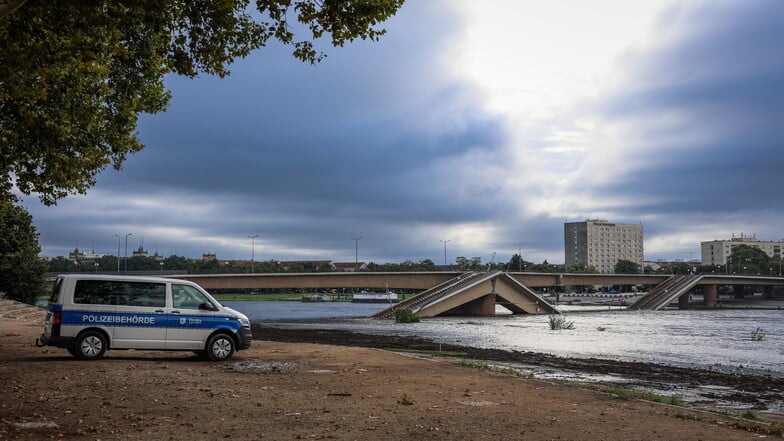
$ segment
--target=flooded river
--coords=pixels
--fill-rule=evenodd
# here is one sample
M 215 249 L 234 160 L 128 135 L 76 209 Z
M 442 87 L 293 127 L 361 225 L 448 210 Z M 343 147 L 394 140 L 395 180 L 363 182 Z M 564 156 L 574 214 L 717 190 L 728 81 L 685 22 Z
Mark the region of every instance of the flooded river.
M 412 324 L 400 324 L 390 320 L 378 320 L 363 318 L 387 305 L 334 302 L 317 303 L 225 301 L 226 305 L 242 311 L 254 321 L 285 327 L 338 329 L 364 333 L 423 337 L 436 342 L 484 348 L 539 352 L 563 357 L 584 358 L 590 357 L 708 369 L 718 371 L 784 377 L 784 310 L 687 310 L 643 311 L 608 310 L 598 311 L 566 311 L 566 319 L 574 323 L 574 329 L 554 331 L 549 328 L 547 316 L 507 315 L 492 317 L 433 318 Z

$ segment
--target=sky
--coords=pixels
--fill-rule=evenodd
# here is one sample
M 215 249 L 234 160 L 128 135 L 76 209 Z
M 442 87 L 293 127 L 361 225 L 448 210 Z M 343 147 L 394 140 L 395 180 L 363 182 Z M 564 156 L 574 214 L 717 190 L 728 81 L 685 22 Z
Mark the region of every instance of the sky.
M 341 48 L 322 47 L 328 57 L 316 67 L 295 60 L 287 47 L 269 46 L 231 65 L 231 77 L 166 78 L 173 97 L 167 112 L 141 117 L 137 135 L 147 148 L 127 159 L 122 170 L 106 169 L 86 196 L 70 196 L 51 208 L 41 205 L 33 194 L 22 199 L 34 218 L 44 256 L 66 255 L 75 248 L 113 255 L 134 249 L 195 258 L 214 252 L 219 259 L 373 261 L 379 263 L 429 259 L 440 265 L 459 256 L 504 262 L 520 251 L 526 261 L 563 263 L 563 222 L 590 219 L 643 224 L 645 260 L 686 260 L 699 257 L 700 242 L 745 234 L 769 241 L 784 238 L 784 145 L 784 62 L 779 45 L 784 39 L 784 2 L 777 0 L 593 0 L 524 0 L 411 0 L 383 26 L 389 31 L 379 42 L 356 42 Z

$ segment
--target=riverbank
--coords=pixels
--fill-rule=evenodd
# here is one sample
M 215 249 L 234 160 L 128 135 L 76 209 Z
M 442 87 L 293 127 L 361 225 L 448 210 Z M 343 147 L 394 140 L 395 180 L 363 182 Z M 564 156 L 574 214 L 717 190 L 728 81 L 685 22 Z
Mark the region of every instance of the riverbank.
M 436 343 L 424 338 L 405 336 L 363 334 L 340 330 L 301 329 L 258 324 L 254 323 L 254 338 L 291 343 L 313 343 L 373 348 L 389 350 L 454 353 L 456 358 L 488 361 L 513 368 L 527 375 L 533 372 L 559 373 L 548 377 L 567 378 L 578 378 L 577 382 L 585 382 L 584 378 L 591 378 L 590 384 L 611 388 L 621 385 L 626 388 L 651 390 L 688 401 L 691 405 L 709 409 L 722 409 L 739 413 L 748 412 L 759 412 L 774 419 L 784 419 L 784 378 L 736 373 L 731 374 L 707 370 L 684 368 L 654 364 L 591 358 L 565 358 L 541 353 L 477 348 L 466 346 Z M 701 390 L 701 396 L 687 400 L 682 396 L 693 390 Z
M 506 439 L 625 440 L 688 440 L 701 439 L 746 440 L 781 434 L 780 425 L 641 400 L 608 389 L 592 389 L 528 378 L 486 368 L 483 363 L 459 362 L 453 358 L 412 355 L 344 345 L 370 345 L 366 336 L 315 331 L 285 332 L 257 325 L 253 346 L 224 363 L 203 362 L 187 352 L 109 351 L 104 359 L 92 362 L 76 361 L 64 349 L 35 347 L 32 342 L 42 331 L 41 316 L 18 311 L 0 316 L 0 439 L 96 439 L 183 440 L 229 438 L 239 440 L 276 439 L 327 439 L 350 440 L 425 439 L 474 440 Z M 370 339 L 387 347 L 433 349 L 426 340 L 410 339 L 395 341 Z M 305 340 L 308 333 L 323 343 L 297 343 L 272 340 Z

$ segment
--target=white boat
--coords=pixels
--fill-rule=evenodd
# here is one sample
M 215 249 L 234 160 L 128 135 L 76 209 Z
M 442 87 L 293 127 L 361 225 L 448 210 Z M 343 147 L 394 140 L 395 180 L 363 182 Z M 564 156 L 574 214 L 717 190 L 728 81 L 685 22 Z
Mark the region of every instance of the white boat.
M 353 295 L 352 299 L 352 303 L 398 303 L 398 294 L 390 291 L 382 292 L 372 292 L 362 291 Z

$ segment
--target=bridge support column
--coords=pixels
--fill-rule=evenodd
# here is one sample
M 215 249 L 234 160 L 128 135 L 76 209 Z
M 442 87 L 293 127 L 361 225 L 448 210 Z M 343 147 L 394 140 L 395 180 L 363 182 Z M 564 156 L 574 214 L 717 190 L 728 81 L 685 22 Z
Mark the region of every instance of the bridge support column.
M 774 287 L 770 285 L 764 287 L 764 298 L 769 299 L 773 299 L 774 297 Z
M 746 289 L 745 285 L 732 285 L 733 297 L 736 299 L 744 299 L 745 297 L 745 293 Z
M 495 316 L 496 294 L 490 293 L 472 301 L 464 305 L 461 311 L 467 315 L 478 316 Z
M 709 285 L 705 285 L 702 287 L 703 297 L 704 298 L 703 302 L 704 306 L 715 307 L 717 302 L 718 296 L 718 292 L 717 285 L 713 284 Z
M 678 297 L 678 305 L 679 309 L 687 309 L 689 308 L 689 304 L 690 296 L 688 292 L 684 294 L 683 294 Z

